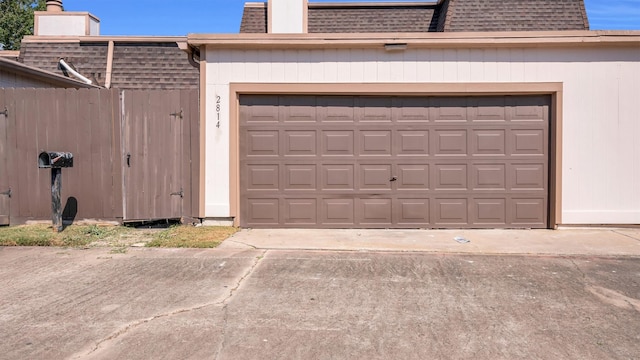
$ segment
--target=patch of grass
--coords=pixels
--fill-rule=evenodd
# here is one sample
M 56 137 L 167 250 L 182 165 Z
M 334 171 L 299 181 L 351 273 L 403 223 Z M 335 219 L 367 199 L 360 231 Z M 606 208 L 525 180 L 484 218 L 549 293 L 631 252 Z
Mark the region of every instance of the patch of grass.
M 51 228 L 43 225 L 35 225 L 33 226 L 23 226 L 0 228 L 0 245 L 5 246 L 52 246 L 54 235 Z
M 175 225 L 167 229 L 157 232 L 152 240 L 145 245 L 148 247 L 186 248 L 215 248 L 224 240 L 239 230 L 233 227 L 199 227 Z
M 120 226 L 108 226 L 90 225 L 88 226 L 76 225 L 69 226 L 59 233 L 54 232 L 51 226 L 45 225 L 27 225 L 23 226 L 19 226 L 0 228 L 0 246 L 49 246 L 72 247 L 85 247 L 95 242 L 107 239 L 117 238 L 124 234 L 136 230 Z
M 77 225 L 69 226 L 59 233 L 54 232 L 51 226 L 45 225 L 28 225 L 24 226 L 0 227 L 0 246 L 46 246 L 69 247 L 113 247 L 112 254 L 126 253 L 128 247 L 134 244 L 145 244 L 150 247 L 203 248 L 215 248 L 225 239 L 234 234 L 238 229 L 231 227 L 199 227 L 176 225 L 164 230 L 137 229 L 125 226 Z

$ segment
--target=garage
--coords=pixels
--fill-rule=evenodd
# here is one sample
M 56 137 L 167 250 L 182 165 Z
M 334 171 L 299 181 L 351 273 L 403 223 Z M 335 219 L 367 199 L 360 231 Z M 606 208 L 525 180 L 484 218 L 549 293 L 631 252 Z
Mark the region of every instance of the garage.
M 239 96 L 240 227 L 382 228 L 549 228 L 549 123 L 551 95 L 488 96 L 419 96 L 249 95 Z

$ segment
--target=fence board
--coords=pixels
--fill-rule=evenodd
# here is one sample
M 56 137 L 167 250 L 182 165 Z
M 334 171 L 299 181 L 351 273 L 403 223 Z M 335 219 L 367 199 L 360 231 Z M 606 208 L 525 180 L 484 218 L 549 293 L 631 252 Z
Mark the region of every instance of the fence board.
M 9 225 L 10 209 L 10 194 L 6 192 L 10 190 L 9 182 L 7 153 L 8 151 L 8 120 L 4 113 L 0 115 L 0 225 Z M 4 90 L 0 88 L 0 111 L 4 110 L 3 104 L 5 96 Z

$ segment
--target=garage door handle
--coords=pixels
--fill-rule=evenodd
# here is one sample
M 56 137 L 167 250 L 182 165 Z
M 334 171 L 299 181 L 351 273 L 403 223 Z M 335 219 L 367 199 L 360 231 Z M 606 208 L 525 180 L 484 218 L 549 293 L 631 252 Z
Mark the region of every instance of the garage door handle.
M 399 179 L 395 176 L 393 176 L 390 180 L 390 182 L 393 182 L 398 180 Z

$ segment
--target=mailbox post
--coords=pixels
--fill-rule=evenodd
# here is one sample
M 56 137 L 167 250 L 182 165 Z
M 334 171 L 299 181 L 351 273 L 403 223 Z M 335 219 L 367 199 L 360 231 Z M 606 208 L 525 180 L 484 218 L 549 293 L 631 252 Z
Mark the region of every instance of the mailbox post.
M 66 152 L 40 152 L 38 159 L 38 168 L 50 168 L 51 170 L 52 218 L 53 228 L 55 232 L 59 232 L 63 230 L 62 216 L 61 197 L 62 175 L 62 168 L 69 168 L 73 167 L 73 154 Z

